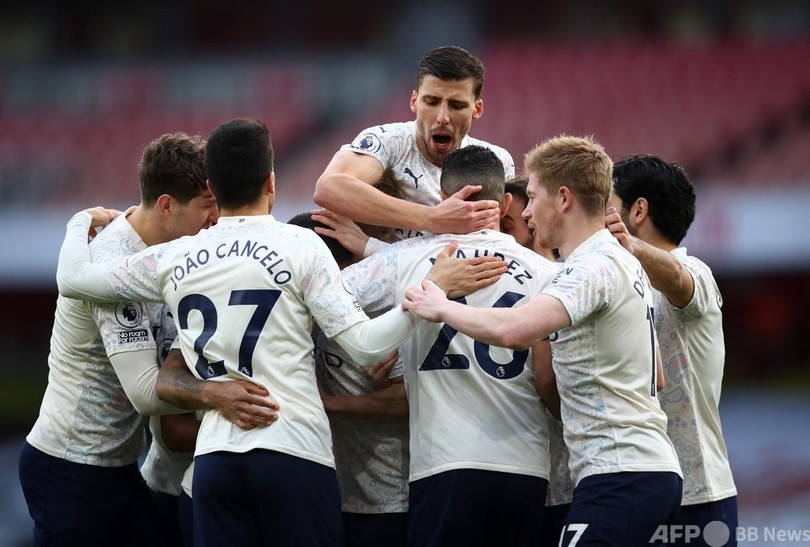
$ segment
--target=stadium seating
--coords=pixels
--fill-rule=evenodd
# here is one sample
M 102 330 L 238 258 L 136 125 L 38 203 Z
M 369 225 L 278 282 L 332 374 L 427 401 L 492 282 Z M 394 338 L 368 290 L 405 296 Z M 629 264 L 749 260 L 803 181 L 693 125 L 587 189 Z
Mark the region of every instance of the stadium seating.
M 810 96 L 810 40 L 679 44 L 636 40 L 585 43 L 511 38 L 490 43 L 481 49 L 487 72 L 484 116 L 473 124 L 472 135 L 506 146 L 520 166 L 522 155 L 540 140 L 561 133 L 594 135 L 615 159 L 634 153 L 655 153 L 682 164 L 699 178 L 732 183 L 796 183 L 810 181 L 810 171 L 803 160 L 810 152 L 810 130 L 805 113 Z M 29 203 L 71 206 L 102 202 L 120 207 L 137 199 L 136 165 L 144 146 L 162 132 L 181 131 L 206 135 L 223 120 L 238 116 L 261 117 L 269 126 L 278 155 L 277 170 L 286 196 L 298 201 L 310 199 L 316 180 L 335 151 L 365 127 L 379 122 L 413 119 L 407 103 L 411 82 L 404 79 L 376 105 L 370 102 L 362 114 L 337 124 L 324 111 L 324 82 L 319 81 L 316 61 L 293 64 L 232 64 L 54 67 L 5 71 L 0 86 L 0 208 Z M 783 138 L 762 138 L 774 131 Z
M 635 153 L 656 153 L 688 166 L 710 163 L 729 141 L 746 140 L 767 124 L 789 119 L 810 95 L 810 70 L 806 67 L 810 52 L 810 42 L 759 43 L 675 44 L 636 41 L 581 44 L 524 40 L 492 43 L 483 59 L 488 70 L 485 94 L 486 113 L 474 131 L 506 146 L 517 156 L 540 140 L 561 133 L 594 135 L 615 158 Z M 778 164 L 769 177 L 779 180 Z M 805 181 L 810 179 L 810 171 L 804 170 Z
M 206 135 L 221 122 L 232 117 L 247 116 L 262 118 L 271 130 L 276 150 L 282 151 L 311 128 L 316 119 L 309 103 L 313 91 L 307 67 L 256 65 L 243 67 L 193 66 L 101 67 L 9 72 L 0 91 L 0 197 L 4 198 L 1 208 L 35 203 L 39 206 L 99 203 L 121 206 L 138 201 L 137 165 L 143 148 L 159 134 L 178 131 Z
M 780 184 L 810 182 L 810 170 L 803 159 L 810 156 L 809 137 L 794 126 L 810 96 L 810 74 L 806 61 L 810 56 L 810 41 L 755 43 L 677 44 L 643 41 L 582 44 L 525 39 L 490 43 L 481 55 L 488 72 L 483 93 L 485 116 L 473 123 L 472 135 L 507 147 L 520 167 L 523 154 L 539 141 L 560 133 L 594 135 L 615 159 L 635 153 L 654 153 L 678 162 L 703 179 L 714 183 L 742 184 L 747 182 Z M 282 163 L 287 176 L 297 180 L 295 197 L 308 200 L 316 180 L 338 147 L 352 139 L 362 129 L 375 123 L 413 119 L 406 103 L 411 80 L 401 81 L 402 93 L 390 92 L 384 101 L 328 133 L 320 133 L 297 158 Z M 791 136 L 763 147 L 761 133 L 775 126 Z M 736 161 L 728 160 L 729 149 L 736 153 Z

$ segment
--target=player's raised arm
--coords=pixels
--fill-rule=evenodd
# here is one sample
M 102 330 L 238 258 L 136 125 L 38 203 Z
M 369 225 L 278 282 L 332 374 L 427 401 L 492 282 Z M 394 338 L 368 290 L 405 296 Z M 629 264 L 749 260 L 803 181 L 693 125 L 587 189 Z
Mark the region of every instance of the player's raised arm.
M 318 205 L 359 222 L 383 226 L 400 226 L 419 229 L 417 219 L 422 218 L 427 207 L 392 197 L 375 188 L 374 184 L 380 179 L 384 171 L 382 164 L 374 157 L 349 151 L 340 151 L 333 158 L 317 182 L 313 199 Z
M 317 183 L 313 199 L 318 205 L 359 222 L 382 226 L 403 227 L 418 231 L 422 230 L 437 233 L 470 233 L 491 224 L 499 218 L 499 204 L 493 200 L 465 201 L 469 195 L 480 190 L 480 186 L 470 186 L 434 206 L 427 206 L 387 195 L 373 186 L 383 173 L 382 165 L 373 157 L 348 151 L 337 153 Z
M 132 261 L 128 258 L 117 262 L 98 264 L 92 263 L 87 239 L 87 235 L 92 226 L 98 226 L 103 213 L 100 207 L 80 212 L 73 216 L 67 225 L 66 234 L 60 251 L 56 277 L 60 294 L 67 297 L 95 302 L 131 301 L 162 302 L 162 297 L 158 286 L 151 275 L 133 276 L 131 270 L 139 268 L 142 256 L 152 251 L 148 249 L 134 255 Z
M 672 253 L 652 245 L 630 234 L 620 215 L 615 207 L 608 207 L 606 214 L 606 226 L 619 242 L 638 259 L 650 279 L 650 284 L 657 290 L 664 294 L 671 303 L 677 307 L 682 308 L 690 302 L 694 293 L 694 280 L 691 274 Z
M 109 209 L 102 206 L 96 206 L 83 211 L 91 216 L 91 224 L 88 234 L 91 238 L 98 234 L 98 229 L 106 226 L 114 219 L 122 213 L 116 209 Z

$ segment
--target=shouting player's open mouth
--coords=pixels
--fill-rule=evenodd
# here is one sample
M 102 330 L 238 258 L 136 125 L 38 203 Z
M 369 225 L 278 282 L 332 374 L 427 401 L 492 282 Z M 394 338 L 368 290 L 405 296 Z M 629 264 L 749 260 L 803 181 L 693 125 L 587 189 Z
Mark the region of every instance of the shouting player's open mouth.
M 436 149 L 441 152 L 446 152 L 449 150 L 452 139 L 451 135 L 437 134 L 432 134 L 432 140 L 433 144 Z

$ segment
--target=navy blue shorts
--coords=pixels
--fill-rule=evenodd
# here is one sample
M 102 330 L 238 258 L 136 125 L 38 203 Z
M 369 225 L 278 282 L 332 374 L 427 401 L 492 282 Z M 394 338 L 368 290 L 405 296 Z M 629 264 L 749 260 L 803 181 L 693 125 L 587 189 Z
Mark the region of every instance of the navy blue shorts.
M 343 531 L 340 496 L 335 469 L 304 459 L 275 451 L 256 449 L 245 453 L 215 452 L 195 457 L 193 495 L 194 545 L 198 547 L 232 545 L 278 545 L 343 546 L 345 542 Z
M 348 547 L 405 547 L 407 541 L 408 521 L 408 512 L 392 513 L 383 513 L 367 514 L 343 512 L 343 521 Z
M 672 524 L 677 516 L 682 494 L 682 480 L 677 474 L 669 472 L 624 472 L 592 475 L 580 481 L 574 491 L 573 501 L 566 520 L 560 547 L 600 545 L 637 547 L 643 545 L 649 545 L 660 525 Z
M 671 534 L 667 546 L 710 547 L 704 538 L 710 539 L 713 546 L 720 544 L 720 539 L 728 533 L 728 542 L 721 544 L 727 547 L 733 547 L 737 546 L 736 531 L 738 524 L 737 497 L 733 496 L 725 499 L 701 504 L 681 506 L 679 515 L 674 523 L 684 527 L 684 534 Z M 687 534 L 685 529 L 689 526 L 696 526 L 698 535 L 694 538 L 694 533 Z
M 546 506 L 544 512 L 541 539 L 538 547 L 558 547 L 560 537 L 571 504 L 562 504 L 553 506 Z
M 194 543 L 193 540 L 194 535 L 193 530 L 193 511 L 192 498 L 182 491 L 178 503 L 178 509 L 179 525 L 182 541 L 182 545 L 185 547 L 193 547 Z
M 181 546 L 182 542 L 179 524 L 178 497 L 161 492 L 151 491 L 154 505 L 156 509 L 157 517 L 155 524 L 159 532 L 164 539 L 165 544 L 172 546 Z
M 29 512 L 34 521 L 33 546 L 48 544 L 107 547 L 111 545 L 134 546 L 150 546 L 163 545 L 156 523 L 157 517 L 150 492 L 139 471 L 136 463 L 119 467 L 105 467 L 76 463 L 48 455 L 25 442 L 21 451 L 19 463 L 19 477 Z
M 536 546 L 539 541 L 548 484 L 546 479 L 526 475 L 480 470 L 463 469 L 444 472 L 409 483 L 410 519 L 408 544 L 417 547 L 457 545 L 476 546 L 508 545 L 512 547 L 521 546 Z

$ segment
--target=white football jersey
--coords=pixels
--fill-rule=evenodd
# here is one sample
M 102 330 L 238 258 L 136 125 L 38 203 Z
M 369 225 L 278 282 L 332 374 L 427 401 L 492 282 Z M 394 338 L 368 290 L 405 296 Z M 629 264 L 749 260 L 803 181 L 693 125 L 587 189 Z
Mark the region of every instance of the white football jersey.
M 181 481 L 186 470 L 191 464 L 193 457 L 193 452 L 177 452 L 168 448 L 163 439 L 160 415 L 154 415 L 149 418 L 149 425 L 152 436 L 152 440 L 147 454 L 140 469 L 142 476 L 151 490 L 174 496 L 179 496 L 181 489 Z M 157 345 L 157 363 L 162 365 L 177 335 L 177 329 L 168 307 L 163 306 L 167 318 L 155 332 L 155 337 Z
M 424 322 L 401 348 L 405 365 L 405 379 L 410 411 L 410 481 L 454 469 L 479 469 L 549 478 L 548 432 L 544 406 L 534 385 L 530 350 L 516 351 L 480 343 L 443 324 Z M 467 296 L 464 301 L 474 307 L 516 307 L 525 304 L 549 282 L 559 267 L 516 243 L 512 237 L 491 229 L 467 235 L 440 235 L 401 241 L 342 271 L 345 279 L 367 312 L 381 311 L 403 301 L 406 288 L 419 285 L 430 269 L 433 259 L 452 241 L 459 241 L 457 256 L 495 255 L 504 258 L 509 269 L 496 283 Z
M 558 299 L 568 312 L 572 325 L 552 335 L 553 365 L 561 398 L 565 440 L 570 452 L 570 468 L 575 485 L 589 475 L 632 471 L 668 471 L 681 474 L 674 448 L 666 434 L 666 417 L 656 399 L 656 372 L 655 349 L 657 343 L 651 310 L 653 302 L 649 282 L 638 260 L 623 248 L 607 230 L 603 229 L 578 246 L 565 261 L 553 281 L 543 292 Z
M 145 440 L 143 420 L 128 399 L 108 357 L 117 353 L 157 348 L 152 330 L 159 328 L 164 320 L 163 306 L 154 304 L 146 305 L 137 302 L 105 304 L 93 304 L 60 296 L 57 302 L 48 360 L 49 376 L 38 419 L 26 439 L 32 446 L 52 456 L 74 462 L 99 466 L 123 466 L 135 462 L 143 448 Z M 94 262 L 117 261 L 145 248 L 145 244 L 123 215 L 120 215 L 90 243 L 91 255 Z
M 404 512 L 408 511 L 408 474 L 409 456 L 407 419 L 368 421 L 330 417 L 330 424 L 333 436 L 335 462 L 344 512 L 371 514 Z M 370 375 L 367 368 L 355 362 L 337 343 L 318 331 L 315 335 L 315 365 L 319 384 L 327 394 L 339 396 L 367 394 L 377 390 L 381 387 Z M 403 376 L 401 359 L 391 370 L 389 377 Z
M 364 130 L 349 144 L 343 145 L 340 150 L 360 153 L 372 156 L 382 164 L 384 169 L 392 168 L 397 178 L 402 184 L 405 200 L 423 205 L 432 206 L 441 202 L 440 187 L 441 168 L 434 165 L 422 156 L 417 147 L 416 124 L 414 120 L 406 122 L 397 122 L 371 127 Z M 461 147 L 472 144 L 486 147 L 494 151 L 504 165 L 505 176 L 507 180 L 515 176 L 514 162 L 509 152 L 502 148 L 466 135 L 462 141 Z M 428 233 L 397 227 L 391 237 L 393 241 L 424 235 Z
M 177 323 L 181 350 L 192 371 L 201 379 L 212 381 L 246 379 L 267 388 L 280 407 L 278 421 L 271 426 L 246 431 L 229 422 L 216 410 L 207 410 L 198 434 L 195 456 L 216 451 L 243 452 L 258 448 L 278 451 L 334 467 L 329 426 L 317 387 L 312 359 L 311 321 L 312 317 L 329 338 L 366 319 L 354 296 L 342 286 L 339 268 L 320 237 L 310 230 L 277 222 L 272 216 L 220 217 L 218 224 L 198 234 L 151 247 L 123 262 L 95 266 L 84 274 L 84 282 L 104 297 L 130 297 L 145 301 L 166 301 Z M 70 226 L 83 226 L 87 220 L 78 215 Z
M 547 410 L 546 415 L 549 428 L 549 447 L 550 471 L 546 502 L 546 506 L 556 506 L 572 503 L 574 486 L 569 467 L 569 451 L 565 443 L 562 422 L 553 417 Z
M 722 324 L 722 298 L 710 268 L 698 259 L 687 255 L 686 248 L 678 248 L 672 252 L 689 272 L 694 280 L 694 294 L 691 301 L 683 308 L 675 308 L 660 291 L 653 291 L 656 326 L 667 385 L 657 396 L 668 419 L 668 433 L 678 453 L 684 476 L 682 505 L 691 505 L 720 500 L 737 495 L 729 463 L 718 409 L 724 368 L 725 348 Z

